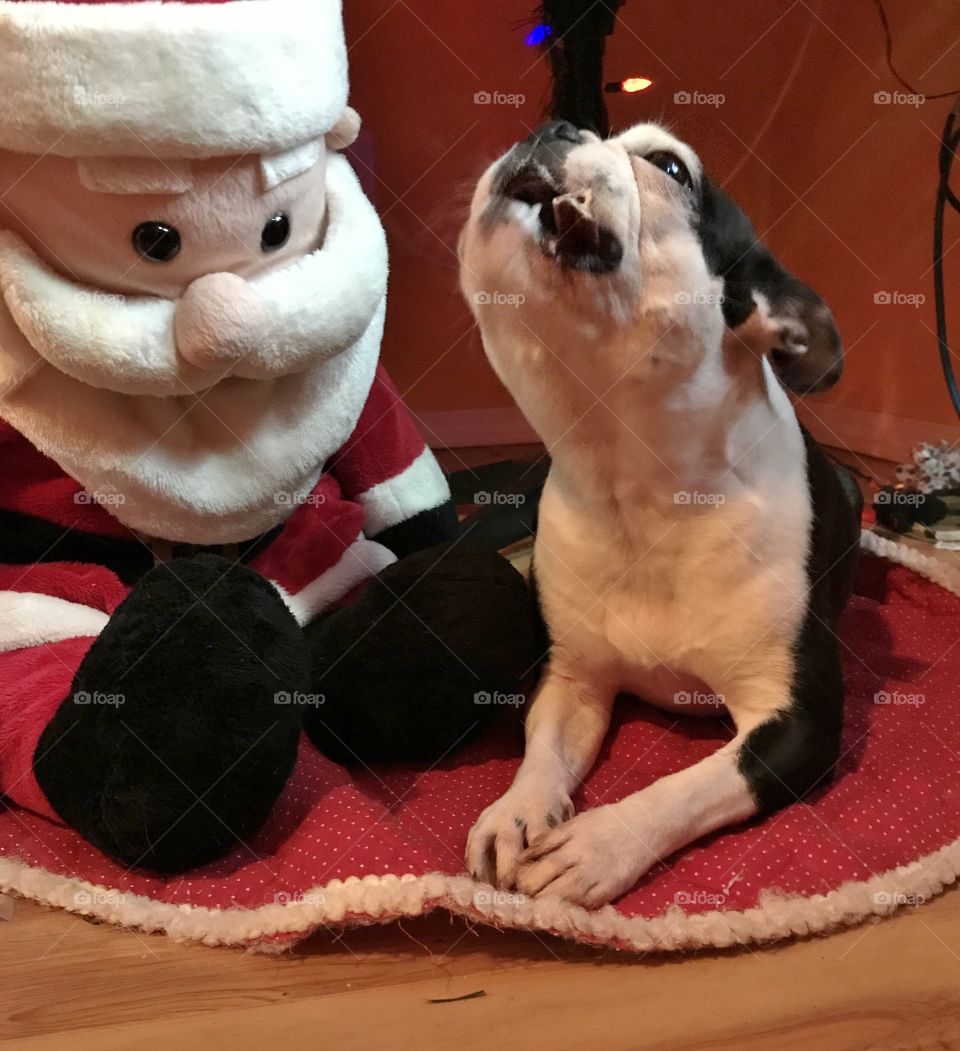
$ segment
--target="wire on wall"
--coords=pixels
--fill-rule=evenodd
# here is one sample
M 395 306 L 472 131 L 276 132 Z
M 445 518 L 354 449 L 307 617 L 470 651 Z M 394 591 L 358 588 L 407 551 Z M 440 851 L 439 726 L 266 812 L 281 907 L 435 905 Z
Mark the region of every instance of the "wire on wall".
M 960 391 L 952 361 L 953 355 L 948 342 L 944 276 L 944 254 L 943 247 L 946 209 L 948 205 L 960 214 L 960 200 L 951 188 L 950 182 L 960 140 L 960 88 L 928 95 L 914 87 L 898 70 L 893 60 L 893 39 L 883 0 L 874 0 L 884 32 L 886 62 L 891 74 L 907 91 L 928 101 L 957 96 L 957 100 L 947 117 L 941 139 L 939 154 L 939 177 L 934 216 L 933 253 L 934 294 L 938 345 L 941 362 L 949 394 L 955 410 L 960 417 Z

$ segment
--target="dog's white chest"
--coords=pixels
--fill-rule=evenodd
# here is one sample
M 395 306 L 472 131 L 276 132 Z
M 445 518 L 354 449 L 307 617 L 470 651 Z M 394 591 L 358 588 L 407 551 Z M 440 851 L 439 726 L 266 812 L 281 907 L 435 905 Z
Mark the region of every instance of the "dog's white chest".
M 805 608 L 806 584 L 804 558 L 810 514 L 800 492 L 774 509 L 770 497 L 731 485 L 731 494 L 716 493 L 714 504 L 699 510 L 681 505 L 677 514 L 639 507 L 634 515 L 585 516 L 569 506 L 547 485 L 535 558 L 538 582 L 557 660 L 573 669 L 588 666 L 617 689 L 639 694 L 658 704 L 686 703 L 685 695 L 709 693 L 757 660 L 778 658 L 770 648 L 792 634 Z

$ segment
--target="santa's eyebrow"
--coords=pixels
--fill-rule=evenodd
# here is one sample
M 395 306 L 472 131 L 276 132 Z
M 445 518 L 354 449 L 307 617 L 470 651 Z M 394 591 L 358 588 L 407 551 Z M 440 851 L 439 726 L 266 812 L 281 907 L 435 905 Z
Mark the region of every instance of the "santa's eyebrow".
M 261 175 L 265 189 L 269 190 L 313 167 L 319 160 L 322 148 L 320 140 L 310 140 L 291 149 L 272 154 L 265 154 L 260 157 Z
M 113 194 L 179 194 L 187 192 L 193 188 L 193 176 L 190 161 L 161 161 L 150 158 L 115 158 L 85 157 L 78 159 L 78 173 L 83 187 L 95 192 Z

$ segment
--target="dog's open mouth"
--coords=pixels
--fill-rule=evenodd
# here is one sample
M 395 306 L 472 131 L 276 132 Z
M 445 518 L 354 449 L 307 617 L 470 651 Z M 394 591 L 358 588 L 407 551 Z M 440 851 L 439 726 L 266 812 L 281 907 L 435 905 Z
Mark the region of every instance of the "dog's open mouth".
M 512 175 L 500 192 L 505 198 L 518 201 L 538 209 L 539 242 L 544 254 L 570 269 L 599 275 L 612 273 L 620 266 L 623 256 L 623 245 L 617 236 L 596 218 L 592 205 L 592 191 L 565 192 L 544 166 L 531 162 Z

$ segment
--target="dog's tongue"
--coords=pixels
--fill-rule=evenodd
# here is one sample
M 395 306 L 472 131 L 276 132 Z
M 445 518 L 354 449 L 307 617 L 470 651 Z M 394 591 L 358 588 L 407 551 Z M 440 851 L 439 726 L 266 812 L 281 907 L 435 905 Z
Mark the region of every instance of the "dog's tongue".
M 551 204 L 553 218 L 556 230 L 556 256 L 566 265 L 581 270 L 597 273 L 609 272 L 618 266 L 622 257 L 622 247 L 618 239 L 596 219 L 592 211 L 592 193 L 588 190 L 554 197 Z

